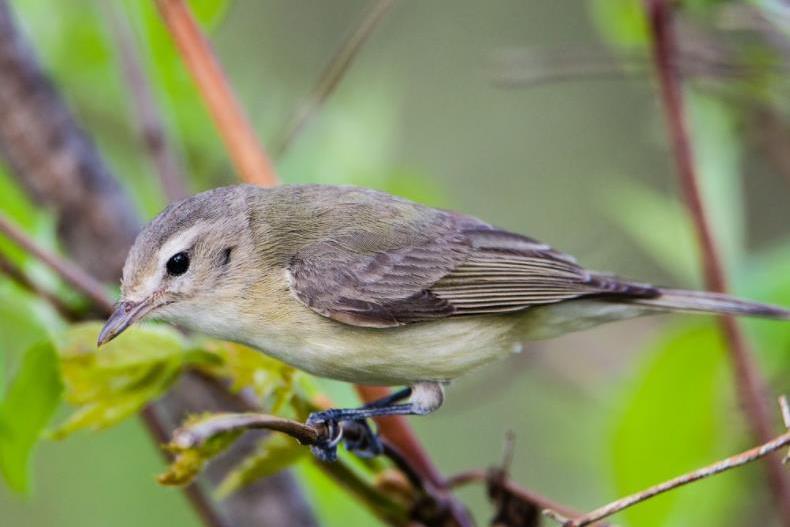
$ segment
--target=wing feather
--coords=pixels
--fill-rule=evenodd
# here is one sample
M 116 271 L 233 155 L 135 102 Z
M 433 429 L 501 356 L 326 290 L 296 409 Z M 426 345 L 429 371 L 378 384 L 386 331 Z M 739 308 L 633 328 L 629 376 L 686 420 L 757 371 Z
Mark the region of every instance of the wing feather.
M 398 233 L 398 243 L 387 243 L 385 231 L 392 226 L 383 226 L 380 240 L 369 229 L 349 232 L 339 238 L 314 242 L 295 254 L 288 268 L 292 290 L 298 299 L 316 312 L 344 323 L 370 327 L 388 327 L 452 316 L 505 313 L 590 295 L 607 295 L 640 298 L 658 296 L 657 290 L 649 286 L 629 283 L 585 270 L 571 257 L 535 240 L 495 228 L 472 218 L 431 209 L 421 209 L 433 215 L 428 222 L 423 221 L 411 231 Z

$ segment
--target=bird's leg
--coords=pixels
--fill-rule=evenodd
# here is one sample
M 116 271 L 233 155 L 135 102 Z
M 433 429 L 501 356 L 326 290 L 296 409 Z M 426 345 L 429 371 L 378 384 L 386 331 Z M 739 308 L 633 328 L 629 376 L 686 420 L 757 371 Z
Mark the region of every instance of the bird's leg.
M 352 442 L 346 441 L 346 448 L 363 457 L 372 457 L 382 452 L 382 446 L 377 436 L 372 430 L 367 422 L 368 418 L 391 415 L 425 415 L 439 408 L 443 401 L 443 390 L 441 384 L 436 382 L 420 382 L 411 387 L 396 392 L 386 397 L 358 408 L 346 409 L 331 409 L 311 414 L 306 422 L 311 425 L 321 423 L 329 428 L 329 438 L 311 447 L 314 454 L 321 460 L 334 461 L 337 456 L 337 446 L 343 438 L 343 422 L 348 426 L 354 426 L 358 435 Z M 397 402 L 407 398 L 409 402 L 403 403 Z

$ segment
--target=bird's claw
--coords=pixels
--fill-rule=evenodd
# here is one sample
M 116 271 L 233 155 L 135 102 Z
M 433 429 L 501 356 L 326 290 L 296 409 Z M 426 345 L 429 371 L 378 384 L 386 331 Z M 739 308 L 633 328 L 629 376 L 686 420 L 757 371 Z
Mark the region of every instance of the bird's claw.
M 338 420 L 328 416 L 323 412 L 318 412 L 310 415 L 305 423 L 309 426 L 322 425 L 325 433 L 320 434 L 317 440 L 311 447 L 311 451 L 319 460 L 330 462 L 337 460 L 337 447 L 343 438 L 343 428 Z
M 369 423 L 365 418 L 360 420 L 346 421 L 345 424 L 347 432 L 345 442 L 346 449 L 351 452 L 362 458 L 373 458 L 383 453 L 383 445 L 376 432 L 373 431 Z
M 343 440 L 347 450 L 363 458 L 371 458 L 381 454 L 384 449 L 378 436 L 371 428 L 366 419 L 348 420 L 340 420 L 335 417 L 331 410 L 324 412 L 315 412 L 308 417 L 307 424 L 311 426 L 322 425 L 325 431 L 311 447 L 311 451 L 319 460 L 332 462 L 337 460 L 337 447 Z

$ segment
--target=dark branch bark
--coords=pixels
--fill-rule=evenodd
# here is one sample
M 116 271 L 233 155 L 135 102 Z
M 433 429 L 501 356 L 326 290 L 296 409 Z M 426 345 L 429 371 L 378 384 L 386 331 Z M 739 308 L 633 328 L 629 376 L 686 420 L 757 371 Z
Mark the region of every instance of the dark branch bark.
M 19 182 L 34 198 L 56 212 L 60 234 L 66 249 L 74 260 L 95 276 L 105 281 L 117 281 L 126 254 L 140 224 L 131 203 L 109 171 L 89 137 L 78 125 L 51 82 L 43 72 L 30 45 L 18 29 L 7 2 L 0 0 L 0 151 Z M 311 513 L 292 476 L 284 473 L 259 483 L 226 500 L 219 514 L 215 503 L 196 487 L 188 490 L 189 496 L 205 523 L 209 525 L 267 526 L 316 525 Z M 217 404 L 221 396 L 199 379 L 186 378 L 163 403 L 157 404 L 154 411 L 145 412 L 149 429 L 162 424 L 169 435 L 173 424 L 164 418 L 209 409 L 209 403 Z M 224 411 L 237 411 L 229 401 L 222 401 Z M 210 482 L 218 481 L 214 474 L 209 474 Z

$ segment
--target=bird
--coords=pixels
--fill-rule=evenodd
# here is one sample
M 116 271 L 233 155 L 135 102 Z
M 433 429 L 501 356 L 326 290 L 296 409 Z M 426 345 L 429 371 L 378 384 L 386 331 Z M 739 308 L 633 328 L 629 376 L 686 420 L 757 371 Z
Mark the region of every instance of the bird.
M 524 342 L 549 338 L 618 320 L 673 311 L 757 316 L 790 321 L 790 310 L 717 293 L 660 287 L 586 269 L 576 259 L 532 238 L 504 230 L 469 215 L 429 207 L 386 193 L 360 187 L 325 185 L 285 185 L 269 189 L 245 184 L 211 189 L 170 205 L 141 230 L 128 254 L 122 273 L 121 297 L 99 335 L 97 344 L 104 345 L 140 319 L 154 318 L 218 338 L 242 343 L 313 375 L 360 384 L 406 387 L 383 399 L 358 408 L 331 409 L 311 414 L 307 424 L 322 424 L 330 431 L 327 438 L 311 448 L 320 459 L 335 460 L 344 422 L 363 426 L 365 439 L 345 447 L 368 457 L 381 452 L 381 445 L 366 420 L 383 415 L 425 415 L 441 407 L 446 383 L 476 368 L 517 351 Z

